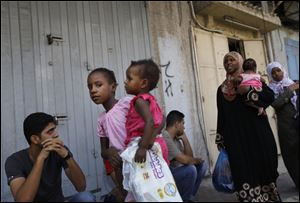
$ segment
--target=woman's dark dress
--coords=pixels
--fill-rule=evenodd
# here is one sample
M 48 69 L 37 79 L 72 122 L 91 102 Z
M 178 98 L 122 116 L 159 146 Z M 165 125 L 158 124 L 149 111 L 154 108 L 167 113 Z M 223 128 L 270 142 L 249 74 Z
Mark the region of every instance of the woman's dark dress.
M 287 88 L 272 104 L 275 109 L 277 117 L 278 130 L 278 134 L 281 151 L 284 163 L 287 169 L 297 188 L 299 188 L 299 115 L 297 115 L 297 112 L 290 100 L 294 93 Z M 297 100 L 298 105 L 300 100 Z
M 236 193 L 240 201 L 250 201 L 255 200 L 260 201 L 280 201 L 276 185 L 276 180 L 278 176 L 277 168 L 278 164 L 276 143 L 270 126 L 268 120 L 267 116 L 257 116 L 258 111 L 255 108 L 245 105 L 244 100 L 239 94 L 232 102 L 225 99 L 220 86 L 217 93 L 218 118 L 216 143 L 223 143 L 228 153 L 232 174 L 235 186 Z M 263 98 L 265 108 L 271 104 L 274 100 L 274 92 L 263 83 L 263 91 L 259 93 L 260 98 Z

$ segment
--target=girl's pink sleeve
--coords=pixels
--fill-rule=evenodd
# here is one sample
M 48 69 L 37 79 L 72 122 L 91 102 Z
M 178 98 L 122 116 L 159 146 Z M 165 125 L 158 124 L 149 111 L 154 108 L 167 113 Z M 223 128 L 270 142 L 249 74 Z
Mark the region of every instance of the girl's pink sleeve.
M 98 137 L 107 137 L 106 134 L 107 134 L 106 131 L 107 133 L 105 122 L 105 115 L 103 114 L 101 115 L 100 116 L 98 120 L 97 127 L 97 133 Z
M 139 96 L 144 100 L 149 101 L 150 105 L 150 110 L 152 114 L 153 119 L 155 127 L 157 127 L 161 124 L 163 119 L 163 115 L 161 110 L 155 98 L 154 97 L 154 96 L 147 94 L 143 94 Z

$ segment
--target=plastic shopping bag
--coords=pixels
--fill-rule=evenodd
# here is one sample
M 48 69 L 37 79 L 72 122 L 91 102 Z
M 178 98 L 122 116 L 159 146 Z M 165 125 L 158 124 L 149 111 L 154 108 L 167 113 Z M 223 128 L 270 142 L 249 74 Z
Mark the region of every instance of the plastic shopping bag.
M 162 152 L 159 144 L 155 142 L 153 146 L 149 151 L 147 149 L 146 162 L 142 164 L 134 162 L 134 158 L 137 148 L 138 150 L 138 145 L 139 137 L 130 142 L 128 147 L 125 151 L 120 154 L 123 160 L 123 184 L 124 188 L 129 192 L 131 192 L 136 202 L 182 202 L 182 200 L 178 190 L 171 172 L 166 162 L 162 157 Z
M 232 178 L 230 166 L 229 164 L 227 152 L 226 153 L 225 149 L 221 149 L 212 175 L 212 182 L 214 186 L 215 189 L 220 192 L 231 193 L 235 192 L 234 191 L 234 184 Z

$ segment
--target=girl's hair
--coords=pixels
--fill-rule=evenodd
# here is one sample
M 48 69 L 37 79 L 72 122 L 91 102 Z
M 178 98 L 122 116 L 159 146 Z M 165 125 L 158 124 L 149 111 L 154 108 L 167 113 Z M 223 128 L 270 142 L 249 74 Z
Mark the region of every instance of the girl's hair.
M 255 72 L 256 72 L 257 64 L 256 66 L 256 61 L 253 59 L 251 58 L 249 58 L 245 60 L 243 64 L 243 69 L 244 71 L 251 70 Z
M 146 59 L 142 60 L 136 61 L 131 61 L 131 63 L 129 67 L 138 66 L 139 66 L 139 69 L 140 77 L 149 81 L 149 91 L 150 91 L 156 87 L 159 80 L 159 76 L 160 72 L 158 65 L 151 59 Z
M 104 74 L 107 79 L 109 83 L 110 84 L 115 83 L 117 84 L 114 72 L 106 68 L 100 67 L 102 68 L 97 68 L 93 70 L 89 73 L 88 77 L 91 77 L 89 76 L 95 73 L 100 73 Z

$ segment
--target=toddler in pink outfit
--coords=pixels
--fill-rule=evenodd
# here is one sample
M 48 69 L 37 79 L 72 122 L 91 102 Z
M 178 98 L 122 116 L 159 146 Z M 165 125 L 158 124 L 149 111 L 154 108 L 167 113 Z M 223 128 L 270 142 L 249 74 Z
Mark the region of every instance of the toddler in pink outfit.
M 261 92 L 262 90 L 262 81 L 264 81 L 259 74 L 256 73 L 257 66 L 255 60 L 251 58 L 249 58 L 244 61 L 243 66 L 243 70 L 244 72 L 234 79 L 237 86 L 237 93 L 238 93 L 245 96 L 245 104 L 252 107 L 256 108 L 258 111 L 258 115 L 266 115 L 266 113 L 263 107 L 261 107 L 258 101 L 260 98 L 259 99 L 259 94 L 256 92 Z
M 137 95 L 131 100 L 126 122 L 127 136 L 125 141 L 125 145 L 128 145 L 131 140 L 137 136 L 142 137 L 140 142 L 139 147 L 135 155 L 135 162 L 142 163 L 146 162 L 146 151 L 151 148 L 154 141 L 158 142 L 161 147 L 164 160 L 169 164 L 168 157 L 168 151 L 167 146 L 162 136 L 153 137 L 153 131 L 161 125 L 163 121 L 163 115 L 159 106 L 154 96 L 152 96 L 149 92 L 155 88 L 158 82 L 160 72 L 158 66 L 151 60 L 142 60 L 134 62 L 133 60 L 126 72 L 125 90 L 129 94 Z
M 261 76 L 259 74 L 253 73 L 243 73 L 241 74 L 240 75 L 240 76 L 242 80 L 240 86 L 241 87 L 249 87 L 251 86 L 257 88 L 262 88 Z

